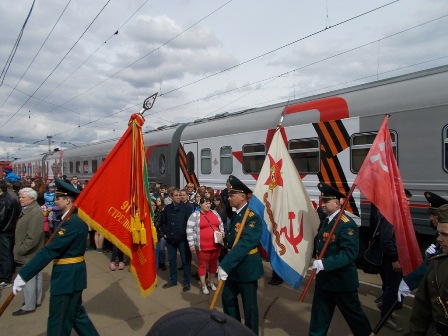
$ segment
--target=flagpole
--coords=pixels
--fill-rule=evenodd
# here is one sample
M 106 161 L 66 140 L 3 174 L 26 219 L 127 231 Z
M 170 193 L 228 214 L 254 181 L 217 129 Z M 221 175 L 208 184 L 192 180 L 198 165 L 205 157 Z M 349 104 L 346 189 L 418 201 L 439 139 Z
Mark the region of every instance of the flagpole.
M 357 185 L 353 184 L 338 214 L 331 230 L 329 233 L 329 237 L 332 237 L 338 225 L 339 221 L 341 217 L 344 213 L 344 211 L 349 201 L 356 186 Z M 316 274 L 317 270 L 315 269 L 314 268 L 309 278 L 305 288 L 300 298 L 300 302 L 304 302 L 307 293 Z M 318 260 L 322 259 L 324 256 L 329 245 L 331 241 L 331 239 L 327 239 L 318 257 Z
M 76 207 L 72 206 L 67 214 L 61 222 L 54 231 L 45 244 L 46 247 L 53 239 L 59 230 L 62 225 L 63 224 L 69 219 L 76 209 Z M 11 292 L 5 301 L 0 308 L 0 318 L 4 312 L 9 305 L 11 303 L 15 296 L 13 292 Z
M 232 249 L 237 244 L 244 229 L 246 221 L 250 211 L 249 207 L 247 207 L 242 221 L 236 237 L 234 242 L 232 246 Z M 219 280 L 217 288 L 209 309 L 214 309 L 216 303 L 224 282 L 223 280 Z

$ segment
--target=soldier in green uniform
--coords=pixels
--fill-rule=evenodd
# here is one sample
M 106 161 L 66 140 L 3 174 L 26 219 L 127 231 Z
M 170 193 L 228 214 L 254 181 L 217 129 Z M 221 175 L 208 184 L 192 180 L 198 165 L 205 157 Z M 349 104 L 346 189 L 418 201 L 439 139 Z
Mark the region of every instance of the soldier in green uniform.
M 73 328 L 79 335 L 90 336 L 99 335 L 87 314 L 82 304 L 82 292 L 87 286 L 87 276 L 84 258 L 88 233 L 88 226 L 78 217 L 77 213 L 73 213 L 68 220 L 63 223 L 52 240 L 43 248 L 21 269 L 14 282 L 13 289 L 14 294 L 23 289 L 25 283 L 43 269 L 53 259 L 53 268 L 51 276 L 50 303 L 50 309 L 47 327 L 47 335 L 69 336 Z M 57 188 L 55 200 L 56 205 L 63 211 L 63 220 L 67 215 L 80 191 L 71 185 L 56 178 L 55 184 Z
M 322 209 L 327 216 L 318 233 L 316 241 L 316 254 L 319 255 L 326 241 L 331 240 L 323 259 L 313 261 L 312 269 L 316 269 L 316 282 L 312 308 L 309 335 L 326 335 L 331 322 L 335 307 L 338 307 L 355 336 L 362 336 L 371 334 L 371 326 L 361 307 L 357 291 L 359 284 L 357 270 L 354 262 L 358 255 L 359 245 L 358 228 L 355 222 L 343 213 L 333 235 L 329 235 L 341 207 L 341 199 L 346 196 L 333 187 L 319 182 L 318 187 L 321 192 Z
M 429 265 L 423 278 L 419 286 L 414 300 L 411 318 L 410 319 L 410 335 L 448 335 L 448 203 L 437 209 L 439 222 L 437 228 L 439 234 L 437 240 L 443 252 L 430 258 Z
M 263 268 L 261 258 L 257 248 L 262 234 L 262 223 L 259 216 L 247 208 L 248 204 L 248 194 L 253 192 L 236 177 L 231 175 L 228 181 L 230 185 L 228 189 L 229 199 L 230 205 L 236 209 L 236 213 L 233 215 L 227 237 L 227 242 L 231 248 L 240 229 L 245 212 L 250 211 L 240 238 L 236 244 L 228 253 L 221 262 L 218 271 L 218 276 L 220 280 L 225 280 L 222 296 L 223 312 L 240 321 L 241 320 L 238 302 L 238 295 L 241 294 L 244 312 L 245 325 L 258 334 L 259 323 L 257 297 L 258 279 L 263 276 Z
M 415 270 L 404 277 L 401 282 L 399 287 L 398 294 L 398 301 L 402 301 L 402 296 L 409 296 L 412 290 L 417 289 L 422 279 L 429 264 L 429 258 L 433 255 L 442 252 L 436 250 L 437 239 L 439 235 L 436 231 L 432 244 L 426 249 L 425 254 L 425 261 Z M 429 204 L 429 208 L 428 210 L 430 218 L 430 223 L 433 228 L 437 230 L 438 222 L 438 218 L 437 209 L 443 205 L 448 204 L 448 200 L 434 193 L 426 191 L 424 194 Z

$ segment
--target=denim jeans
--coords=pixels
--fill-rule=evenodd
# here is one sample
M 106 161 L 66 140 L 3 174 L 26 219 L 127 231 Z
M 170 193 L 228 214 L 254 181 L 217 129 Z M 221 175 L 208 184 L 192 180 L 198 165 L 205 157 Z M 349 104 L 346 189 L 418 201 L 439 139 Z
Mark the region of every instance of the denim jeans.
M 159 268 L 159 265 L 164 264 L 165 264 L 166 260 L 166 252 L 165 254 L 166 241 L 164 237 L 163 237 L 157 242 L 156 247 L 156 268 Z
M 0 282 L 12 283 L 11 282 L 14 269 L 13 249 L 13 242 L 14 244 L 13 234 L 0 234 Z
M 183 268 L 183 286 L 190 286 L 191 268 L 191 254 L 188 247 L 188 252 L 186 248 L 188 244 L 186 240 L 185 240 L 178 244 L 179 245 L 174 245 L 167 242 L 167 247 L 168 255 L 170 270 L 170 282 L 177 285 L 177 250 L 179 250 L 179 254 L 182 262 Z
M 112 249 L 111 263 L 112 262 L 116 262 L 117 257 L 119 262 L 123 262 L 124 258 L 124 253 L 120 250 L 114 245 Z
M 401 272 L 397 272 L 393 271 L 392 262 L 389 258 L 385 257 L 383 259 L 382 269 L 383 291 L 383 295 L 381 307 L 381 317 L 385 316 L 385 315 L 391 307 L 397 298 L 397 294 L 399 286 L 403 276 Z

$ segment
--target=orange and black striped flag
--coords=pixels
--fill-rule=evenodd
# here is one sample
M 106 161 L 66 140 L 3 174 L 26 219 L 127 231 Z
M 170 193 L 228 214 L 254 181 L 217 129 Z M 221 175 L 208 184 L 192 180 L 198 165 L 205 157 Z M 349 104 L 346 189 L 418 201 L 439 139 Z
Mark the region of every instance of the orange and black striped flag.
M 196 190 L 199 186 L 199 182 L 197 177 L 194 171 L 189 171 L 188 169 L 187 156 L 184 149 L 182 145 L 180 145 L 179 148 L 179 165 L 181 169 L 185 179 L 188 183 L 193 183 Z
M 333 120 L 313 124 L 321 142 L 321 169 L 318 175 L 319 180 L 330 185 L 345 194 L 348 194 L 350 188 L 338 157 L 338 154 L 349 147 L 350 137 L 341 120 Z M 359 211 L 353 198 L 351 197 L 347 206 L 347 210 L 355 215 L 360 216 Z

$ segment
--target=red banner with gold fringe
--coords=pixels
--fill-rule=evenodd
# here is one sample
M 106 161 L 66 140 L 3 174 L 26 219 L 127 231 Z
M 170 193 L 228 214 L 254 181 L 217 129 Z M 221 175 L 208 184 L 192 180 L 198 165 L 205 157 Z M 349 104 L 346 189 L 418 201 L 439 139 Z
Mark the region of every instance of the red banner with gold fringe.
M 110 153 L 76 201 L 75 205 L 78 209 L 78 215 L 90 226 L 104 236 L 127 255 L 131 261 L 130 269 L 137 281 L 142 296 L 148 296 L 155 287 L 157 282 L 155 255 L 156 234 L 152 220 L 152 211 L 149 205 L 149 189 L 142 133 L 141 129 L 144 123 L 144 119 L 141 114 L 136 113 L 131 116 L 129 127 Z

